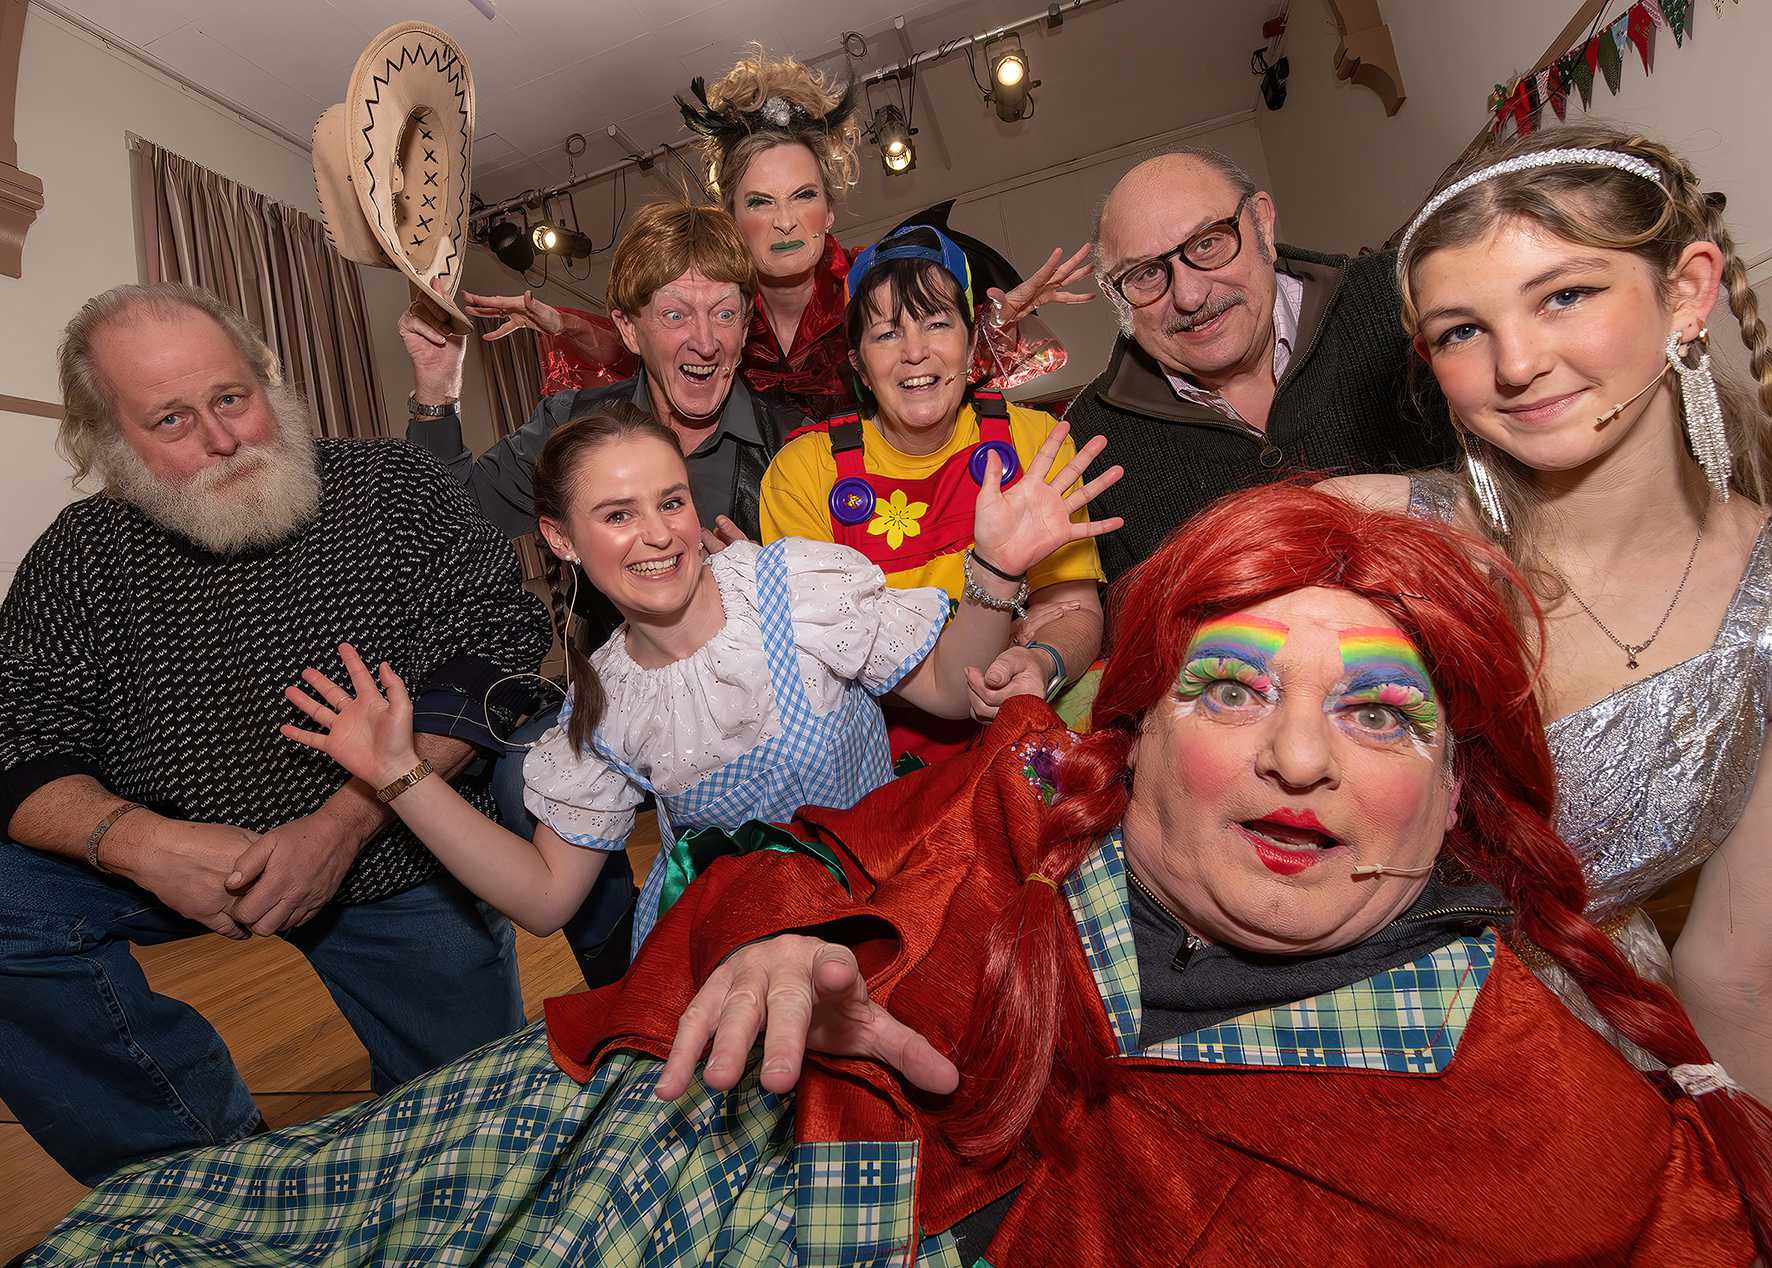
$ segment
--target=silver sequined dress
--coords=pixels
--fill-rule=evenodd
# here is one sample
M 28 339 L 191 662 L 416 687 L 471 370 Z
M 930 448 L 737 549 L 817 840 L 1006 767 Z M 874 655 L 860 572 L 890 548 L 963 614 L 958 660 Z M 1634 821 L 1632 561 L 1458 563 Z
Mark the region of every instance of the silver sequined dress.
M 1748 800 L 1764 747 L 1772 689 L 1772 523 L 1761 530 L 1715 640 L 1709 649 L 1623 688 L 1550 724 L 1546 732 L 1559 779 L 1558 832 L 1581 858 L 1590 887 L 1589 918 L 1610 929 L 1640 970 L 1669 981 L 1667 953 L 1646 918 L 1631 909 L 1680 875 L 1703 864 L 1736 826 Z M 1453 493 L 1434 478 L 1411 477 L 1409 512 L 1416 517 L 1451 522 Z

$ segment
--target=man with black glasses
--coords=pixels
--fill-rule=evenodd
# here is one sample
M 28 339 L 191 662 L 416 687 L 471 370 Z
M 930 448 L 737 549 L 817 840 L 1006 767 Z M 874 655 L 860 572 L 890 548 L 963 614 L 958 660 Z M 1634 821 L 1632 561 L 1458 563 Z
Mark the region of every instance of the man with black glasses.
M 1127 470 L 1120 483 L 1092 501 L 1092 514 L 1124 517 L 1126 526 L 1097 540 L 1109 580 L 1148 556 L 1171 530 L 1221 495 L 1303 472 L 1325 475 L 1450 466 L 1457 445 L 1438 399 L 1410 401 L 1407 342 L 1399 320 L 1393 254 L 1342 258 L 1276 245 L 1274 203 L 1236 163 L 1213 151 L 1189 148 L 1145 161 L 1120 180 L 1098 211 L 1093 239 L 1096 279 L 1118 316 L 1121 333 L 1108 367 L 1073 401 L 1067 415 L 1076 436 L 1106 435 L 1109 457 Z

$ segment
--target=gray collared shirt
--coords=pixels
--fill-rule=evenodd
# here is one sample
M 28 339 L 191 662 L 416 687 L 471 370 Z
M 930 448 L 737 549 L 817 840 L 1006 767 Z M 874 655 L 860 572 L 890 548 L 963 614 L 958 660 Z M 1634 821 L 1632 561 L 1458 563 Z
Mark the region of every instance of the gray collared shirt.
M 464 443 L 459 413 L 437 419 L 411 418 L 406 439 L 428 450 L 473 496 L 483 515 L 513 539 L 536 529 L 533 484 L 535 466 L 548 437 L 561 425 L 623 389 L 623 383 L 602 388 L 558 393 L 544 399 L 528 421 L 476 458 Z M 732 516 L 738 445 L 765 446 L 751 394 L 741 378 L 735 377 L 717 428 L 687 459 L 691 489 L 702 524 L 711 526 L 718 515 Z M 643 371 L 635 377 L 629 398 L 650 415 L 652 411 Z
M 1276 272 L 1276 290 L 1273 314 L 1275 341 L 1273 360 L 1273 374 L 1276 384 L 1286 370 L 1296 342 L 1304 290 L 1302 280 L 1283 272 Z M 1234 421 L 1244 421 L 1233 406 L 1220 395 L 1196 383 L 1188 377 L 1165 371 L 1165 376 L 1180 399 L 1212 410 Z
M 757 422 L 751 396 L 741 379 L 736 376 L 715 430 L 686 459 L 691 491 L 699 518 L 704 526 L 712 528 L 717 516 L 733 517 L 732 499 L 736 483 L 738 448 L 741 444 L 760 446 L 764 443 Z M 644 369 L 636 377 L 632 400 L 635 405 L 650 414 L 654 412 Z

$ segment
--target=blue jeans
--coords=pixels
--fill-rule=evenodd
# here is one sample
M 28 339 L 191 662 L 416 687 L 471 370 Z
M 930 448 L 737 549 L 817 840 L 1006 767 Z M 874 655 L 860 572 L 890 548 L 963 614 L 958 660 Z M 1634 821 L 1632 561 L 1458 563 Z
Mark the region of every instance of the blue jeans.
M 588 986 L 595 988 L 618 979 L 627 968 L 629 935 L 635 896 L 632 868 L 625 851 L 616 851 L 607 859 L 595 885 L 578 912 L 560 930 L 575 955 Z M 557 723 L 557 709 L 534 716 L 513 732 L 507 742 L 510 750 L 496 762 L 490 785 L 501 823 L 516 834 L 531 837 L 537 821 L 524 807 L 523 763 L 530 745 Z
M 132 884 L 72 861 L 0 839 L 0 1095 L 39 1145 L 74 1178 L 91 1186 L 122 1165 L 164 1153 L 237 1140 L 260 1127 L 258 1110 L 217 1031 L 190 1006 L 152 991 L 130 950 L 207 932 Z M 525 1024 L 510 923 L 445 876 L 403 893 L 367 904 L 331 907 L 282 936 L 304 953 L 370 1055 L 373 1090 L 383 1092 Z

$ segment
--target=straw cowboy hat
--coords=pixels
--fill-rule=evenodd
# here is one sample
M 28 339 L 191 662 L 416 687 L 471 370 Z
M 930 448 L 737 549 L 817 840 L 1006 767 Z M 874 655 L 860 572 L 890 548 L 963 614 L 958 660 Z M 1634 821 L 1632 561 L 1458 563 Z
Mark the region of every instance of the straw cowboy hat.
M 330 241 L 343 257 L 367 265 L 398 268 L 460 334 L 474 327 L 455 301 L 467 245 L 474 102 L 471 74 L 464 53 L 446 33 L 423 22 L 405 21 L 388 28 L 375 37 L 355 64 L 344 102 L 329 107 L 314 125 L 312 155 L 318 197 Z

